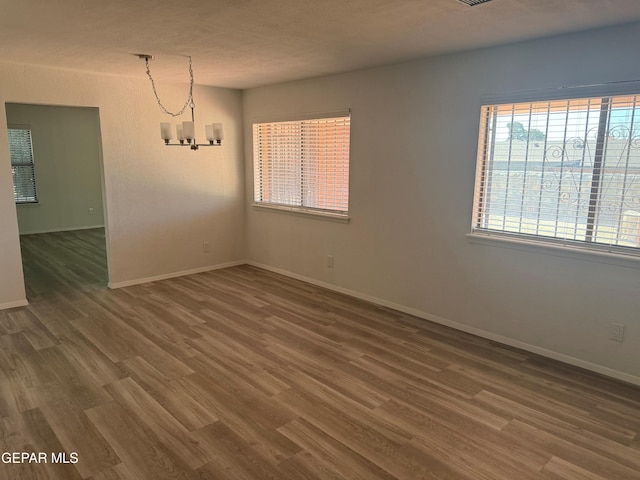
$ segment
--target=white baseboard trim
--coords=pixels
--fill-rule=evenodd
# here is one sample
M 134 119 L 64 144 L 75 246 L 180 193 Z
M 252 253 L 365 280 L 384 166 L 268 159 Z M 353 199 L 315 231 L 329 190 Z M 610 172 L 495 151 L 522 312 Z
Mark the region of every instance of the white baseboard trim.
M 594 363 L 540 347 L 451 320 L 398 304 L 376 297 L 297 274 L 289 271 L 248 260 L 247 264 L 293 278 L 334 291 L 367 301 L 377 305 L 383 306 L 449 327 L 509 346 L 517 348 L 571 365 L 575 366 L 632 384 L 640 386 L 640 377 L 622 372 Z
M 27 235 L 47 233 L 54 233 L 71 231 L 82 230 L 94 229 L 99 228 L 103 228 L 106 226 L 103 224 L 99 225 L 90 226 L 74 227 L 68 227 L 53 229 L 41 230 L 24 232 L 20 232 L 20 235 Z
M 114 289 L 158 281 L 164 280 L 177 277 L 201 273 L 209 271 L 232 267 L 240 265 L 247 264 L 247 260 L 239 260 L 236 261 L 193 269 L 148 277 L 118 282 L 109 282 L 107 286 L 111 289 Z
M 0 310 L 27 306 L 29 304 L 27 299 L 22 299 L 24 300 L 12 301 L 14 302 L 1 303 L 0 306 Z

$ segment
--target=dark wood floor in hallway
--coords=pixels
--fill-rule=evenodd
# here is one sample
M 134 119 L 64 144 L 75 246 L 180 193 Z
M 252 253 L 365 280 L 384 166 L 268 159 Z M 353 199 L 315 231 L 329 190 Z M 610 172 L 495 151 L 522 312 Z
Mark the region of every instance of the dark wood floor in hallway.
M 104 289 L 108 281 L 106 246 L 104 228 L 38 234 L 22 235 L 20 239 L 27 296 L 31 303 L 45 297 L 68 294 L 73 295 L 77 292 Z
M 74 232 L 76 245 L 70 248 L 64 233 L 22 239 L 31 305 L 0 312 L 0 404 L 2 452 L 45 452 L 47 463 L 0 463 L 0 479 L 113 479 L 299 479 L 622 480 L 640 479 L 640 389 L 606 378 L 250 266 L 242 266 L 115 290 L 104 288 L 105 262 L 98 232 Z M 51 453 L 65 453 L 67 461 L 73 462 L 72 452 L 77 453 L 78 463 L 52 463 Z

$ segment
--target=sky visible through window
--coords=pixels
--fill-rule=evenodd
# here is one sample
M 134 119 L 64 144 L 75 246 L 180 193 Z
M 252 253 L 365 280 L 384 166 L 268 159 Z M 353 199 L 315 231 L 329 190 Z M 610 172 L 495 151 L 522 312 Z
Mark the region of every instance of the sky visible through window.
M 513 113 L 502 113 L 497 119 L 495 141 L 509 141 L 510 130 L 509 123 L 520 123 L 529 131 L 536 129 L 544 133 L 549 141 L 562 141 L 566 138 L 579 137 L 584 137 L 586 132 L 592 131 L 598 127 L 600 109 L 600 105 L 594 105 L 591 109 L 572 112 L 532 112 L 531 117 L 527 114 Z M 615 108 L 610 112 L 609 121 L 609 129 L 611 130 L 616 127 L 623 127 L 628 128 L 632 126 L 631 136 L 640 134 L 640 107 L 636 108 Z

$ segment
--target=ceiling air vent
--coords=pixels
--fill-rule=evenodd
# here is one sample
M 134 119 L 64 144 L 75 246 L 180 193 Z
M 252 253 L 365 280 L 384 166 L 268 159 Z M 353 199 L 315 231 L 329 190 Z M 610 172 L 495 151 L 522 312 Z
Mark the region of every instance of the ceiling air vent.
M 457 0 L 460 2 L 465 4 L 469 6 L 476 6 L 493 0 Z

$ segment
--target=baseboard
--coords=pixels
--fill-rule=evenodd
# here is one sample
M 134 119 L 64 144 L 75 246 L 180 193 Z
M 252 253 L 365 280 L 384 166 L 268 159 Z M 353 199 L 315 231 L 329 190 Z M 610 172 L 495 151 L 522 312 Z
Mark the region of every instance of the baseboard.
M 22 300 L 14 301 L 15 302 L 0 303 L 0 310 L 3 310 L 12 308 L 23 307 L 28 305 L 29 304 L 26 298 Z
M 640 386 L 640 377 L 622 372 L 597 364 L 510 338 L 444 318 L 376 297 L 321 281 L 285 270 L 248 260 L 247 264 L 293 278 L 334 291 L 367 301 L 374 304 L 386 307 L 405 313 L 470 334 L 533 353 L 541 356 L 555 360 L 629 383 Z
M 107 286 L 111 289 L 115 289 L 147 283 L 164 280 L 177 277 L 196 274 L 246 264 L 247 260 L 240 260 L 236 261 L 193 269 L 152 276 L 119 282 L 109 282 Z
M 74 227 L 69 227 L 54 229 L 41 230 L 25 232 L 20 232 L 20 235 L 30 235 L 34 234 L 53 233 L 72 231 L 81 230 L 86 230 L 99 228 L 103 228 L 106 226 L 103 224 L 99 225 L 90 226 Z

